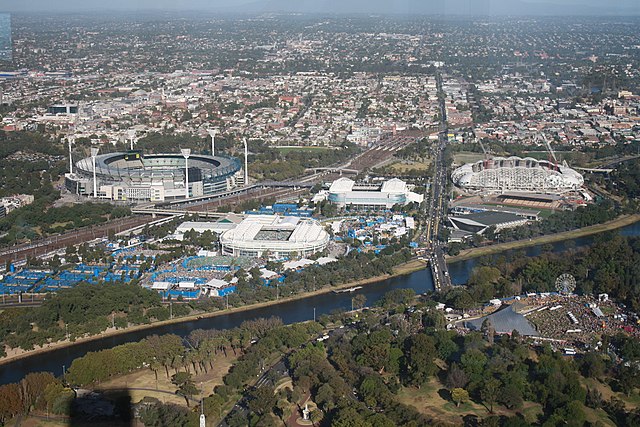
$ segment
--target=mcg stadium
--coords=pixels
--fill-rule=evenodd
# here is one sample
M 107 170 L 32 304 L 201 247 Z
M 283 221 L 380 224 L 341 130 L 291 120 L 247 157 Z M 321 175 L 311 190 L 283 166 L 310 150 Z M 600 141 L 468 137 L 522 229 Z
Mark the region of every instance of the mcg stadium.
M 584 182 L 583 175 L 568 167 L 565 162 L 561 165 L 544 160 L 538 160 L 531 158 L 513 157 L 497 157 L 472 163 L 466 164 L 454 170 L 451 176 L 453 183 L 458 187 L 469 190 L 539 192 L 547 192 L 560 193 L 580 189 Z
M 132 151 L 96 155 L 94 170 L 93 157 L 88 157 L 76 162 L 72 171 L 65 175 L 65 185 L 68 190 L 79 195 L 94 196 L 94 172 L 96 180 L 95 192 L 98 198 L 122 201 L 162 201 L 186 198 L 186 186 L 187 184 L 189 197 L 195 197 L 223 192 L 242 184 L 241 162 L 233 157 L 190 154 L 188 160 L 181 154 L 144 154 L 139 151 Z

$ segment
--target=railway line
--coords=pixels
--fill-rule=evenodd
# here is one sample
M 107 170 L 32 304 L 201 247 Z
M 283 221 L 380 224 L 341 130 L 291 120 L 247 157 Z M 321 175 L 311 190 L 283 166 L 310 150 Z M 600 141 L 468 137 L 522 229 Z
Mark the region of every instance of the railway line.
M 141 215 L 120 219 L 84 229 L 76 230 L 28 243 L 0 249 L 0 265 L 4 265 L 8 262 L 15 262 L 24 261 L 29 257 L 37 257 L 59 249 L 89 241 L 98 238 L 107 237 L 111 231 L 117 234 L 125 230 L 132 229 L 149 223 L 155 220 L 152 215 Z M 290 181 L 291 186 L 285 188 L 275 187 L 264 187 L 259 183 L 243 189 L 237 189 L 226 195 L 198 200 L 188 200 L 171 203 L 166 209 L 177 209 L 193 212 L 214 211 L 224 206 L 233 206 L 251 200 L 265 200 L 270 199 L 291 201 L 303 195 L 310 189 L 303 187 L 297 188 L 296 184 L 313 184 L 332 181 L 340 177 L 340 173 L 333 171 L 320 171 Z M 353 158 L 341 167 L 357 170 L 361 172 L 374 167 L 392 158 L 395 152 L 416 141 L 421 135 L 397 135 L 381 141 L 374 146 Z M 156 209 L 163 208 L 157 205 Z
M 72 231 L 23 244 L 17 245 L 12 247 L 0 249 L 0 265 L 3 266 L 8 262 L 14 262 L 23 261 L 30 257 L 36 257 L 44 255 L 52 251 L 92 240 L 98 238 L 107 237 L 112 230 L 116 234 L 125 230 L 146 224 L 154 220 L 151 216 L 136 216 L 124 218 L 94 226 Z

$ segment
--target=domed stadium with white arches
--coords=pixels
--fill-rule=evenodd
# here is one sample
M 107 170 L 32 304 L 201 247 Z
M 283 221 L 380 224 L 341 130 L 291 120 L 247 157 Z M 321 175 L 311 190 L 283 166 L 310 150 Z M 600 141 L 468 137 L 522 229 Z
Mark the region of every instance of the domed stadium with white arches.
M 453 183 L 460 188 L 468 190 L 503 191 L 534 192 L 549 192 L 562 193 L 580 189 L 584 183 L 584 178 L 580 173 L 570 168 L 566 163 L 558 164 L 545 160 L 537 160 L 529 157 L 523 158 L 513 156 L 508 158 L 498 157 L 466 164 L 454 170 L 451 176 Z

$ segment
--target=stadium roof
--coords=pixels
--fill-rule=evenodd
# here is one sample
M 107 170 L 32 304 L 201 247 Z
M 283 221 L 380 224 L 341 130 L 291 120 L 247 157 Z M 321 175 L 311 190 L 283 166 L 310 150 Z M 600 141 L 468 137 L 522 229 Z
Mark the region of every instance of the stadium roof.
M 326 238 L 326 231 L 317 221 L 308 219 L 302 219 L 298 217 L 284 217 L 277 215 L 251 215 L 241 222 L 236 228 L 229 230 L 223 234 L 224 239 L 230 241 L 251 241 L 256 240 L 256 236 L 262 231 L 292 231 L 287 241 L 291 243 L 310 242 L 317 240 L 322 240 Z M 260 239 L 266 242 L 273 241 L 281 242 L 283 240 L 274 238 L 272 239 Z
M 461 222 L 472 225 L 485 226 L 497 225 L 524 220 L 523 218 L 513 213 L 503 212 L 487 211 L 471 214 L 451 217 L 450 220 Z
M 384 182 L 381 188 L 381 192 L 397 193 L 406 192 L 407 190 L 407 186 L 405 182 L 396 178 L 394 178 L 385 182 Z
M 332 183 L 329 189 L 330 192 L 348 192 L 352 191 L 355 183 L 352 179 L 342 177 Z

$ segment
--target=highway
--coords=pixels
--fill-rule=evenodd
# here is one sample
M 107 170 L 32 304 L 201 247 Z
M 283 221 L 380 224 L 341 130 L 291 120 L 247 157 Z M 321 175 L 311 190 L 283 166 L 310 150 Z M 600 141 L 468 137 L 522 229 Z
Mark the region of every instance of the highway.
M 446 215 L 447 205 L 447 198 L 446 191 L 448 176 L 447 166 L 444 157 L 444 152 L 447 142 L 447 134 L 448 130 L 446 118 L 446 111 L 444 103 L 444 99 L 440 99 L 441 121 L 438 142 L 434 147 L 434 174 L 431 186 L 431 192 L 428 198 L 427 211 L 427 228 L 426 233 L 427 251 L 427 255 L 433 278 L 435 289 L 438 291 L 447 288 L 451 286 L 451 281 L 444 255 L 444 242 L 439 241 L 440 229 L 443 226 L 442 221 Z M 436 81 L 441 92 L 442 80 L 439 74 Z

